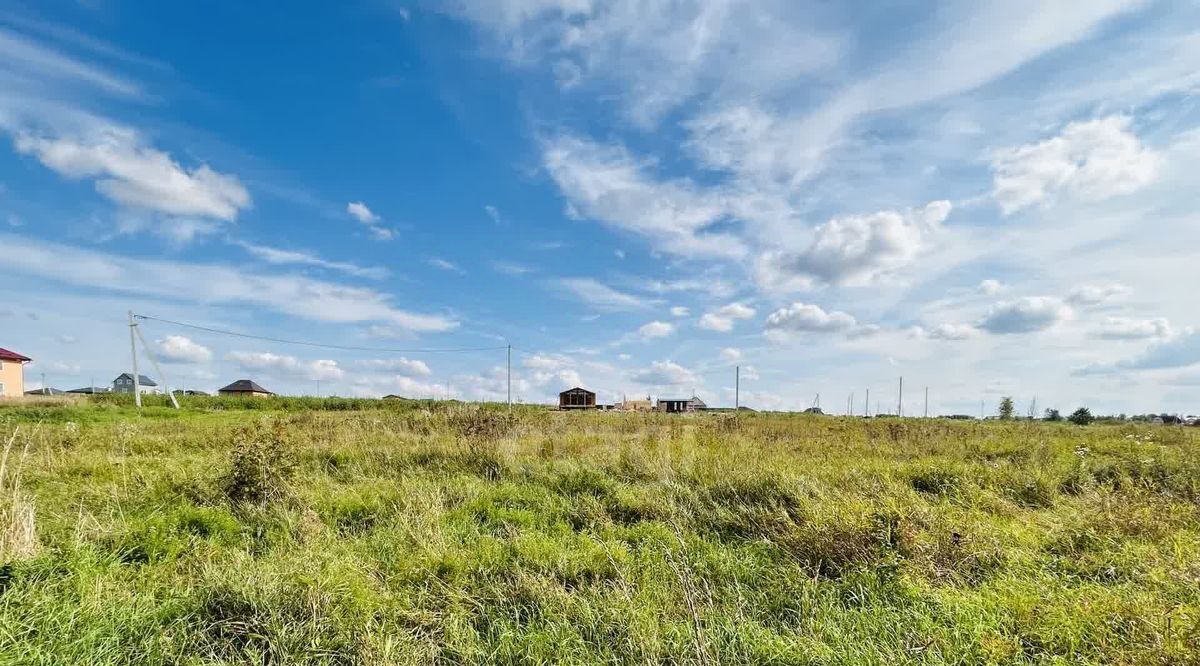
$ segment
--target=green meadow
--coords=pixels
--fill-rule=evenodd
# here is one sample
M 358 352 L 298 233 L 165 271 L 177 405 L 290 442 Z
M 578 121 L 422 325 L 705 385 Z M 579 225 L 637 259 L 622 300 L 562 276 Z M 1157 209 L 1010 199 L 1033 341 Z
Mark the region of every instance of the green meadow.
M 0 495 L 0 664 L 1200 664 L 1200 430 L 1161 426 L 850 418 L 786 414 L 635 415 L 419 402 L 187 399 L 181 412 L 157 404 L 140 413 L 112 398 L 86 402 L 16 403 L 0 406 L 0 446 L 5 449 Z

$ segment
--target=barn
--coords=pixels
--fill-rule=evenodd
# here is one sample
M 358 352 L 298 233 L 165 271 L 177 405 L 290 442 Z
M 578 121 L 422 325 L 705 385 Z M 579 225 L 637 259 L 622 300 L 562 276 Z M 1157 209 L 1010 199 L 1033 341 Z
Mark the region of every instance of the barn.
M 580 387 L 575 387 L 562 391 L 559 395 L 559 409 L 563 410 L 596 409 L 596 393 Z

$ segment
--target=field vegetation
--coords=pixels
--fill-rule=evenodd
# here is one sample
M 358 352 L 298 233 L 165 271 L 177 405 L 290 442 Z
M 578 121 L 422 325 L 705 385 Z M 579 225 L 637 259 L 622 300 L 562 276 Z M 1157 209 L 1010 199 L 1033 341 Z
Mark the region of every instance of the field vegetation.
M 1127 424 L 1079 426 L 1069 423 L 847 418 L 774 414 L 633 415 L 398 401 L 185 399 L 182 412 L 152 405 L 141 416 L 115 396 L 92 400 L 15 403 L 0 408 L 0 664 L 1180 664 L 1200 662 L 1200 429 Z

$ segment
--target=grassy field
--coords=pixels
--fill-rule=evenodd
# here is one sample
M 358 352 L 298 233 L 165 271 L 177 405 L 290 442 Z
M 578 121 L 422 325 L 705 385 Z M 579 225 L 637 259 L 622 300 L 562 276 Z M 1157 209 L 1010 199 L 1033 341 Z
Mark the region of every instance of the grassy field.
M 357 401 L 225 401 L 188 400 L 182 413 L 155 406 L 141 416 L 113 401 L 0 407 L 0 446 L 11 442 L 0 490 L 0 664 L 427 664 L 544 663 L 847 664 L 1200 664 L 1200 430 L 1169 427 L 844 418 L 763 414 L 680 417 L 491 410 L 467 405 Z

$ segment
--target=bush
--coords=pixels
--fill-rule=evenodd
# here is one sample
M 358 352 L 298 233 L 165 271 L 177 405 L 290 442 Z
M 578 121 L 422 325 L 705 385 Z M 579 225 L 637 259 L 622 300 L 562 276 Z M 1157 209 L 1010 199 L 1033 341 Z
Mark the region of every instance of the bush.
M 1084 407 L 1080 407 L 1067 418 L 1071 423 L 1082 426 L 1088 425 L 1094 421 L 1094 417 L 1088 408 Z
M 295 452 L 286 438 L 286 430 L 280 421 L 261 423 L 242 428 L 237 433 L 230 461 L 230 467 L 222 481 L 222 487 L 226 496 L 235 503 L 264 504 L 287 497 L 290 493 L 290 484 L 298 468 Z

